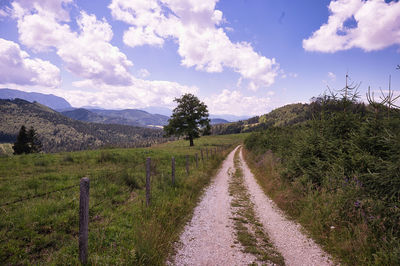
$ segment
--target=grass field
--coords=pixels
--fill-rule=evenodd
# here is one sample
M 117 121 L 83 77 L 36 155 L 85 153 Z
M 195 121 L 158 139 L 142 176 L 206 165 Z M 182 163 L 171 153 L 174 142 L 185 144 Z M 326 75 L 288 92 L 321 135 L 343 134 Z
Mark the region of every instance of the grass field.
M 151 148 L 131 149 L 114 149 L 51 154 L 40 154 L 0 157 L 0 254 L 0 261 L 5 264 L 78 264 L 78 234 L 79 180 L 85 176 L 90 178 L 89 264 L 105 265 L 126 264 L 153 265 L 162 265 L 173 250 L 173 243 L 178 239 L 185 222 L 189 219 L 203 188 L 207 185 L 225 156 L 234 146 L 242 141 L 246 135 L 238 135 L 203 137 L 195 141 L 195 147 L 189 147 L 187 141 L 179 141 L 162 144 Z M 146 207 L 144 203 L 145 157 L 152 157 L 152 198 L 150 207 Z M 215 147 L 225 147 L 224 151 L 212 157 L 209 151 L 209 159 L 202 163 L 200 157 L 200 149 L 210 149 Z M 176 183 L 174 187 L 171 182 L 171 156 L 176 157 Z M 65 188 L 67 189 L 7 205 L 6 203 Z M 190 176 L 185 173 L 185 155 L 191 155 Z M 194 154 L 199 154 L 199 167 L 195 169 Z

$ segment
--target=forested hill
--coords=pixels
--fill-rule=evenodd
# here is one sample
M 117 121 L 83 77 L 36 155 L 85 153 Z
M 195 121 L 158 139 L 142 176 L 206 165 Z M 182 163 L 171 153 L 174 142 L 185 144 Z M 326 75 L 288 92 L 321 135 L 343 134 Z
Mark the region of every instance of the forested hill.
M 291 125 L 301 123 L 308 120 L 312 117 L 310 110 L 310 105 L 308 104 L 296 103 L 298 104 L 291 104 L 275 109 L 269 113 L 265 114 L 261 116 L 257 116 L 246 120 L 230 123 L 217 125 L 212 126 L 212 134 L 229 134 L 249 132 L 261 130 L 266 129 L 273 126 L 280 126 Z
M 105 146 L 131 147 L 140 146 L 145 146 L 155 142 L 161 141 L 163 133 L 161 130 L 123 125 L 91 123 L 83 122 L 71 119 L 45 106 L 38 103 L 31 103 L 27 101 L 19 99 L 13 100 L 0 100 L 0 142 L 13 142 L 21 126 L 24 125 L 29 129 L 32 125 L 37 132 L 43 144 L 43 150 L 47 152 L 65 151 L 89 149 Z

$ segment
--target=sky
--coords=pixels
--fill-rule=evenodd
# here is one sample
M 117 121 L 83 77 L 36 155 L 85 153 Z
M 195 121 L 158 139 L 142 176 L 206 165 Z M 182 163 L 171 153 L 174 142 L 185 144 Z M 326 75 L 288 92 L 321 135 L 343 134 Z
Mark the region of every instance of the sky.
M 400 1 L 383 0 L 207 0 L 0 0 L 0 88 L 9 88 L 32 92 L 50 93 L 65 98 L 73 107 L 93 106 L 111 109 L 158 107 L 174 108 L 175 104 L 173 100 L 185 93 L 193 93 L 206 103 L 211 114 L 260 115 L 286 104 L 302 102 L 307 103 L 313 97 L 323 94 L 328 88 L 333 91 L 344 88 L 346 73 L 349 77 L 348 84 L 359 85 L 360 94 L 363 99 L 369 87 L 377 99 L 381 91 L 387 92 L 390 75 L 392 88 L 398 95 L 400 90 L 400 70 L 395 69 L 400 62 Z

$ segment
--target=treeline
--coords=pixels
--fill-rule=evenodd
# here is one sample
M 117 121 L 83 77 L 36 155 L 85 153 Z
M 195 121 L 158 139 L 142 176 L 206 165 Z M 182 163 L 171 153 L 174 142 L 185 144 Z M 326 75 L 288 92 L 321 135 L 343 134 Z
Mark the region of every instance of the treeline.
M 246 120 L 231 123 L 219 124 L 212 126 L 212 134 L 217 135 L 233 134 L 251 132 L 257 131 L 261 131 L 271 127 L 278 126 L 286 126 L 301 123 L 308 120 L 312 118 L 309 108 L 309 104 L 303 104 L 299 103 L 297 104 L 291 104 L 275 109 L 269 113 L 261 116 L 256 116 Z
M 368 105 L 357 101 L 357 95 L 346 94 L 339 98 L 333 95 L 314 98 L 309 107 L 310 120 L 302 124 L 273 127 L 261 132 L 254 133 L 245 140 L 246 146 L 262 165 L 263 156 L 271 151 L 280 161 L 282 166 L 280 176 L 282 184 L 289 184 L 290 190 L 295 191 L 296 199 L 291 202 L 294 216 L 309 226 L 316 236 L 347 264 L 363 264 L 400 265 L 400 111 L 393 107 L 393 95 L 389 93 L 378 103 L 370 96 Z

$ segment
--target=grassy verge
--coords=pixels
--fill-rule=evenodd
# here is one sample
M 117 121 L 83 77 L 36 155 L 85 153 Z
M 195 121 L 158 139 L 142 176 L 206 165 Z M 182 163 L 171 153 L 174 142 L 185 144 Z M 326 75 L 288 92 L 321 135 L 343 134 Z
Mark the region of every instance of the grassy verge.
M 267 195 L 271 197 L 278 206 L 293 219 L 300 223 L 304 227 L 314 240 L 320 244 L 330 254 L 343 265 L 389 265 L 383 262 L 386 258 L 395 256 L 392 254 L 385 254 L 381 253 L 373 258 L 368 256 L 379 242 L 370 242 L 373 228 L 369 225 L 367 220 L 360 219 L 355 223 L 346 222 L 346 219 L 342 216 L 344 201 L 348 196 L 349 192 L 344 189 L 333 194 L 328 191 L 314 191 L 310 190 L 304 191 L 304 186 L 295 182 L 289 182 L 281 177 L 282 167 L 279 160 L 270 151 L 258 157 L 250 152 L 245 150 L 244 155 L 257 180 Z M 357 207 L 358 206 L 354 206 L 353 218 L 357 218 L 363 215 Z M 388 247 L 392 244 L 387 242 Z
M 229 183 L 229 194 L 233 197 L 231 205 L 234 210 L 234 226 L 236 233 L 236 237 L 243 247 L 245 252 L 252 254 L 256 257 L 259 263 L 272 263 L 275 265 L 284 265 L 284 260 L 281 254 L 276 250 L 268 236 L 264 231 L 262 224 L 259 222 L 254 209 L 254 205 L 250 199 L 250 195 L 244 182 L 243 175 L 238 154 L 239 154 L 240 149 L 238 149 L 235 154 L 234 160 L 235 170 Z
M 195 147 L 189 147 L 186 141 L 171 142 L 150 148 L 136 149 L 113 149 L 51 154 L 40 154 L 0 157 L 0 205 L 50 191 L 60 190 L 47 195 L 0 207 L 0 261 L 5 264 L 78 264 L 78 222 L 79 190 L 78 186 L 65 190 L 61 189 L 78 184 L 80 179 L 86 175 L 90 178 L 89 264 L 106 265 L 162 265 L 169 253 L 173 251 L 173 243 L 177 240 L 185 223 L 189 218 L 204 188 L 209 182 L 225 156 L 233 146 L 242 141 L 242 136 L 232 136 L 204 137 L 197 141 Z M 152 157 L 152 200 L 150 208 L 144 206 L 145 157 Z M 211 156 L 203 163 L 200 158 L 198 169 L 195 167 L 194 154 L 200 154 L 200 149 L 209 150 L 222 146 L 226 148 L 223 152 Z M 174 187 L 171 182 L 171 155 L 176 158 L 176 183 Z M 190 175 L 185 174 L 185 155 L 190 155 Z

